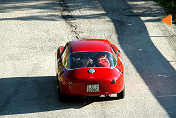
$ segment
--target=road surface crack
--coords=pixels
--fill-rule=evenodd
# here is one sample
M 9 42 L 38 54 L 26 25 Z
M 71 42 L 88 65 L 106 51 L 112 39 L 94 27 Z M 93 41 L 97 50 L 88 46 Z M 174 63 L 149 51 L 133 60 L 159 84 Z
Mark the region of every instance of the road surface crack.
M 76 31 L 77 29 L 77 25 L 72 21 L 70 21 L 75 19 L 73 15 L 71 14 L 71 10 L 70 10 L 68 5 L 67 5 L 65 0 L 61 0 L 60 4 L 63 9 L 61 13 L 61 16 L 69 26 L 71 30 L 71 32 L 74 36 L 75 37 L 77 38 L 75 39 L 80 39 L 79 36 L 78 32 Z

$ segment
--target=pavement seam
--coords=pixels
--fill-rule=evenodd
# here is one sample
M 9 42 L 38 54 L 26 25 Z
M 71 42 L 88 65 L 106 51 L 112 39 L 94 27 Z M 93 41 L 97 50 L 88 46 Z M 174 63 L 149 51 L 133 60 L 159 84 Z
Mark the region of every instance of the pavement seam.
M 77 40 L 80 39 L 79 34 L 76 30 L 77 30 L 77 25 L 73 22 L 71 20 L 75 19 L 73 15 L 71 14 L 71 10 L 70 10 L 68 5 L 67 5 L 65 0 L 61 0 L 60 4 L 63 8 L 63 10 L 61 12 L 61 16 L 65 21 L 67 23 L 71 30 L 71 32 Z

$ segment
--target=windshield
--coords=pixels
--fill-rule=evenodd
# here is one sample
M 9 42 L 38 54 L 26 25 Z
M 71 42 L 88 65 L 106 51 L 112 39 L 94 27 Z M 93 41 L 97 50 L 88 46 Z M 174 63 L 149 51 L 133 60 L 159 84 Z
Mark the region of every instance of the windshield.
M 69 63 L 70 63 L 69 65 L 70 69 L 79 68 L 94 67 L 98 67 L 113 68 L 116 64 L 116 60 L 112 54 L 108 52 L 98 51 L 91 51 L 89 52 L 75 52 L 70 54 L 69 57 L 69 61 L 70 59 Z

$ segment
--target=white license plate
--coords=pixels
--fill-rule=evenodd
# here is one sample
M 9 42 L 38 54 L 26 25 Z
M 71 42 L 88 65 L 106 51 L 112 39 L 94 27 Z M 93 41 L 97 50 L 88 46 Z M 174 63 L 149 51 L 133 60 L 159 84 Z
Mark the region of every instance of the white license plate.
M 99 84 L 90 84 L 88 85 L 87 86 L 87 92 L 99 92 Z

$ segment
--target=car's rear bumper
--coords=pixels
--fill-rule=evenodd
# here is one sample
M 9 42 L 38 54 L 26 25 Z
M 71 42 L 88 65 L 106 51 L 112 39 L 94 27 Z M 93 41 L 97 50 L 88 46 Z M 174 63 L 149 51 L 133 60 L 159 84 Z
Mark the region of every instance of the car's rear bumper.
M 124 87 L 124 79 L 123 77 L 119 79 L 117 79 L 115 84 L 111 84 L 111 81 L 101 82 L 103 81 L 99 82 L 94 82 L 96 81 L 88 82 L 73 82 L 72 86 L 67 85 L 69 84 L 62 85 L 61 84 L 60 89 L 63 94 L 70 95 L 86 96 L 95 96 L 106 95 L 111 94 L 118 93 L 122 91 Z M 99 92 L 87 92 L 87 85 L 90 84 L 99 84 Z

